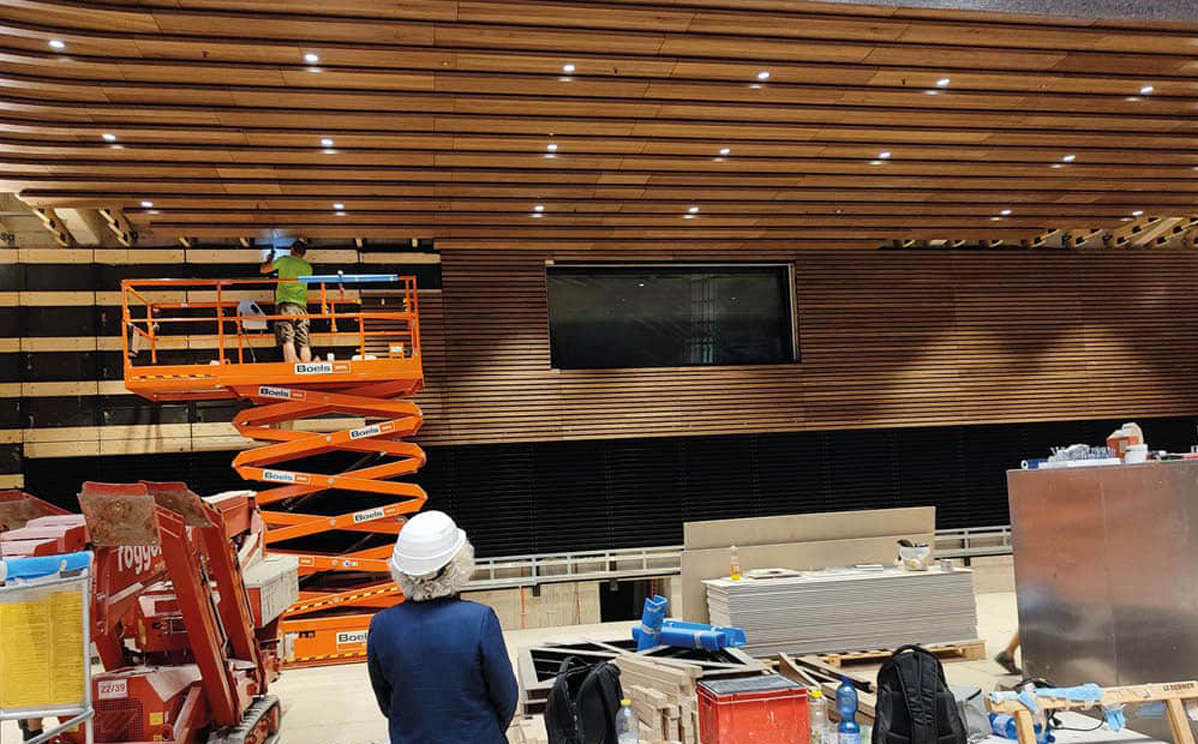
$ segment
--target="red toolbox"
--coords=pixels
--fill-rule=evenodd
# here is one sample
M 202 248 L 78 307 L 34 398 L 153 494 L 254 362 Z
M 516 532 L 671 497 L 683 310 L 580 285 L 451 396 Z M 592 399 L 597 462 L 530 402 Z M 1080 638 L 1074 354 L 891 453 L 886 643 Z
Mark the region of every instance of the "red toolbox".
M 807 744 L 809 737 L 807 690 L 781 675 L 762 676 L 700 682 L 698 686 L 700 744 Z

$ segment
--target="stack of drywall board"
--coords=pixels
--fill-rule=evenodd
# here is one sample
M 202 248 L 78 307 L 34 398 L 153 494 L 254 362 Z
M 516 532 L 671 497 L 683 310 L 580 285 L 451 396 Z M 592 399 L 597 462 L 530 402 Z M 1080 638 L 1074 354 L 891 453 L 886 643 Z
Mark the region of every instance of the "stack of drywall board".
M 977 620 L 972 571 L 965 569 L 945 571 L 938 567 L 925 571 L 907 571 L 897 567 L 880 570 L 841 568 L 774 578 L 719 579 L 706 581 L 709 611 L 713 624 L 744 627 L 749 643 L 744 650 L 758 657 L 783 652 L 795 654 L 893 648 L 910 643 L 949 643 L 977 638 Z
M 681 563 L 681 603 L 674 597 L 670 615 L 697 622 L 708 622 L 704 580 L 727 577 L 729 569 L 729 546 L 737 545 L 740 566 L 745 570 L 778 567 L 802 570 L 867 563 L 892 563 L 897 555 L 897 541 L 903 538 L 928 544 L 934 539 L 935 510 L 932 506 L 907 508 L 802 514 L 685 523 L 684 529 L 684 550 Z

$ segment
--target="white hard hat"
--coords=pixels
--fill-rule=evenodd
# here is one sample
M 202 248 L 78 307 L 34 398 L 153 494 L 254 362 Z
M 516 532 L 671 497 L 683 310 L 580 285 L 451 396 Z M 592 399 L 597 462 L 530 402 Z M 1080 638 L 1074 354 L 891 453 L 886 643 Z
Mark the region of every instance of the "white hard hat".
M 402 528 L 389 561 L 392 569 L 411 576 L 422 576 L 438 571 L 452 560 L 466 543 L 466 535 L 447 514 L 440 511 L 425 511 L 410 519 Z

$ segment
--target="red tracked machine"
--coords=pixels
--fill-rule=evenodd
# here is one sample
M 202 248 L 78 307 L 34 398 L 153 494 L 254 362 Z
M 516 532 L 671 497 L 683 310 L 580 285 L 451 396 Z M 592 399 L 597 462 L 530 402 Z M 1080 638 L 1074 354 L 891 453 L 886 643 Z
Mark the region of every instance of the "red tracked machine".
M 280 669 L 278 617 L 298 596 L 297 560 L 288 556 L 263 556 L 265 525 L 249 493 L 233 493 L 202 499 L 181 483 L 88 484 L 78 496 L 83 515 L 73 515 L 20 492 L 0 492 L 0 555 L 7 557 L 49 555 L 91 548 L 95 554 L 91 636 L 106 671 L 93 675 L 96 741 L 114 743 L 166 742 L 177 744 L 270 744 L 278 738 L 281 713 L 277 698 L 265 693 Z M 66 734 L 64 744 L 77 744 L 83 737 Z

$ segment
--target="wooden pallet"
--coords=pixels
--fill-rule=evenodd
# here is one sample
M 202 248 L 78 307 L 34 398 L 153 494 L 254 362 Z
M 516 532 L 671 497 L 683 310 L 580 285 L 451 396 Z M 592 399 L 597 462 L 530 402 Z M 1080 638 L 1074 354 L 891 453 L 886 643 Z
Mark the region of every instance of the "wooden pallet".
M 969 641 L 941 644 L 932 644 L 923 647 L 942 661 L 975 661 L 987 659 L 987 655 L 984 641 L 979 639 Z M 831 667 L 840 668 L 846 666 L 862 664 L 875 664 L 883 662 L 892 655 L 893 650 L 885 649 L 881 650 L 818 654 L 819 658 Z

